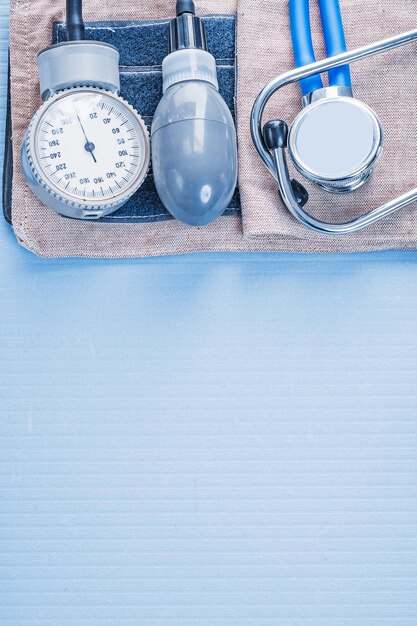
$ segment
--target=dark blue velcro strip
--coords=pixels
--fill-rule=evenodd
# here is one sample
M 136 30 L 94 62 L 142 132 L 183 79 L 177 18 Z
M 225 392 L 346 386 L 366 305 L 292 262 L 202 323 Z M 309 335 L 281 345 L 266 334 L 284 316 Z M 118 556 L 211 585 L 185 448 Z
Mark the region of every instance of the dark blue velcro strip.
M 155 21 L 113 22 L 91 22 L 86 24 L 86 39 L 104 41 L 117 47 L 120 53 L 121 75 L 121 95 L 135 107 L 150 128 L 155 110 L 162 96 L 162 62 L 168 51 L 168 29 L 169 19 Z M 234 16 L 226 15 L 203 16 L 206 28 L 209 51 L 215 56 L 218 68 L 220 92 L 234 115 L 235 111 L 236 65 L 236 21 Z M 122 209 L 102 220 L 117 223 L 125 222 L 140 223 L 169 220 L 173 219 L 161 203 L 155 188 L 151 169 L 144 184 Z M 66 31 L 64 23 L 55 23 L 53 31 L 53 43 L 66 41 Z M 234 215 L 241 212 L 238 189 L 225 215 Z

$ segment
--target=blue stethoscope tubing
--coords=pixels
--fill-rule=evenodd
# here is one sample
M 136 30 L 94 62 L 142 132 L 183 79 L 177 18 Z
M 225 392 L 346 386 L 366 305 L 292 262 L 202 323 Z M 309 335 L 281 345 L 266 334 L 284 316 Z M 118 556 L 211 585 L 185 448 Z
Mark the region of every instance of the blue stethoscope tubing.
M 290 24 L 295 63 L 296 67 L 302 67 L 316 61 L 312 38 L 310 17 L 309 0 L 289 0 Z M 346 41 L 340 5 L 339 0 L 318 0 L 326 49 L 327 56 L 333 56 L 347 51 Z M 351 80 L 350 67 L 346 65 L 329 70 L 329 86 L 351 87 Z M 320 75 L 316 75 L 309 78 L 303 79 L 300 83 L 303 95 L 307 95 L 324 87 Z

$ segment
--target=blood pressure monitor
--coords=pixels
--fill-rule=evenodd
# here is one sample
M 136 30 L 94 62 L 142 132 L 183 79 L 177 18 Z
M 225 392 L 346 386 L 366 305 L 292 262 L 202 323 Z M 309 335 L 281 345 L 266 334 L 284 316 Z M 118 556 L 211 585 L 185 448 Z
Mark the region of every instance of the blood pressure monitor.
M 122 206 L 139 188 L 147 175 L 150 161 L 150 142 L 147 129 L 142 119 L 132 106 L 119 96 L 119 53 L 114 47 L 100 42 L 70 41 L 47 48 L 40 53 L 37 60 L 39 69 L 41 93 L 45 101 L 33 118 L 26 133 L 22 147 L 22 164 L 24 175 L 33 193 L 46 205 L 62 215 L 72 218 L 95 220 L 113 212 Z

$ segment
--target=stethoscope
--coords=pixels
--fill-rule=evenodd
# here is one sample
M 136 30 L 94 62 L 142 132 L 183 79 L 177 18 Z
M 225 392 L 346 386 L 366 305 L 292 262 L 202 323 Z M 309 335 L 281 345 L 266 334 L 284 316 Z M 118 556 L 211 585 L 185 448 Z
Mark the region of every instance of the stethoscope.
M 301 183 L 291 178 L 287 160 L 287 151 L 295 168 L 304 178 L 331 193 L 345 193 L 355 191 L 364 185 L 372 175 L 383 147 L 383 132 L 379 119 L 371 108 L 353 97 L 349 64 L 412 42 L 417 39 L 416 30 L 347 52 L 339 0 L 319 0 L 324 36 L 328 58 L 317 62 L 315 58 L 310 25 L 309 0 L 290 0 L 290 23 L 296 68 L 272 80 L 257 97 L 251 116 L 251 130 L 253 142 L 266 167 L 277 181 L 283 202 L 292 215 L 305 226 L 323 234 L 340 235 L 353 233 L 364 228 L 394 212 L 406 207 L 417 200 L 417 188 L 349 222 L 341 224 L 323 222 L 314 218 L 304 208 L 308 202 L 308 193 Z M 290 127 L 282 120 L 270 121 L 263 126 L 263 113 L 270 98 L 283 87 L 300 81 L 303 108 Z M 329 72 L 329 87 L 324 86 L 320 75 L 324 72 Z

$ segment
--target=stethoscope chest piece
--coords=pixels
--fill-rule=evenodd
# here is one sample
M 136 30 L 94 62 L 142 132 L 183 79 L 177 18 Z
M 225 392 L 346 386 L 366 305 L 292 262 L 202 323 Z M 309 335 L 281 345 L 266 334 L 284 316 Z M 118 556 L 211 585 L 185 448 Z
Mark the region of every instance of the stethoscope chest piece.
M 308 100 L 304 99 L 304 107 L 291 126 L 288 141 L 289 153 L 295 167 L 304 177 L 332 193 L 344 193 L 353 191 L 365 184 L 372 174 L 377 160 L 381 153 L 383 142 L 383 133 L 381 125 L 375 113 L 368 106 L 352 97 L 334 94 L 335 89 L 324 89 L 312 94 Z
M 290 22 L 295 64 L 297 68 L 273 79 L 259 94 L 253 106 L 251 117 L 251 133 L 254 144 L 263 162 L 278 184 L 282 201 L 293 217 L 305 226 L 321 234 L 332 235 L 350 235 L 363 229 L 395 212 L 407 207 L 417 200 L 417 187 L 346 222 L 320 220 L 308 212 L 309 193 L 300 181 L 292 178 L 288 162 L 288 154 L 296 170 L 305 178 L 331 193 L 345 193 L 359 189 L 370 179 L 382 150 L 384 137 L 380 122 L 373 110 L 353 97 L 351 76 L 349 64 L 413 42 L 417 40 L 417 29 L 347 52 L 339 0 L 318 0 L 326 49 L 329 58 L 316 62 L 311 28 L 309 0 L 289 0 Z M 289 128 L 284 119 L 271 120 L 264 125 L 263 118 L 267 103 L 280 89 L 297 82 L 301 85 L 303 108 Z M 328 72 L 328 87 L 324 85 L 321 74 Z

